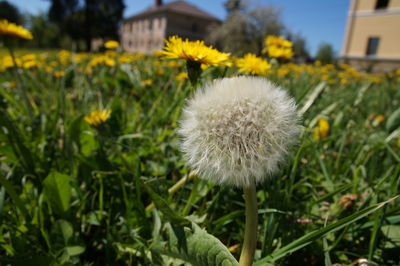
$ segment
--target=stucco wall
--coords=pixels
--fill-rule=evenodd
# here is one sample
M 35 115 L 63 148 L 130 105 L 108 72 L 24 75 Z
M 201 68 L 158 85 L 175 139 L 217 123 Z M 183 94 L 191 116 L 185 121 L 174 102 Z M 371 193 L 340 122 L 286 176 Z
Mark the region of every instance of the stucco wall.
M 356 1 L 356 10 L 359 11 L 363 11 L 374 10 L 376 5 L 377 0 L 354 0 L 352 1 Z M 389 9 L 394 8 L 400 8 L 400 0 L 389 0 L 389 4 L 388 7 Z
M 215 21 L 187 15 L 170 12 L 157 15 L 150 16 L 145 18 L 132 21 L 127 21 L 123 23 L 121 33 L 122 34 L 121 39 L 123 49 L 129 52 L 136 53 L 150 53 L 154 51 L 162 49 L 164 42 L 164 38 L 173 35 L 177 35 L 183 38 L 187 38 L 193 40 L 200 40 L 204 39 L 208 31 L 209 27 L 219 22 Z
M 395 15 L 371 16 L 362 16 L 353 18 L 353 23 L 350 37 L 349 38 L 349 44 L 347 52 L 347 55 L 354 56 L 365 56 L 369 37 L 379 37 L 380 39 L 376 56 L 378 57 L 395 58 L 400 58 L 400 13 Z
M 154 16 L 134 21 L 125 22 L 122 27 L 122 45 L 125 50 L 129 52 L 145 53 L 149 53 L 152 51 L 161 49 L 163 45 L 163 41 L 165 34 L 167 23 L 165 16 Z
M 167 17 L 168 23 L 166 35 L 168 36 L 173 35 L 177 35 L 183 38 L 187 38 L 193 40 L 200 40 L 204 39 L 206 35 L 211 24 L 214 23 L 209 20 L 204 19 L 185 15 L 178 15 L 173 13 L 169 13 Z

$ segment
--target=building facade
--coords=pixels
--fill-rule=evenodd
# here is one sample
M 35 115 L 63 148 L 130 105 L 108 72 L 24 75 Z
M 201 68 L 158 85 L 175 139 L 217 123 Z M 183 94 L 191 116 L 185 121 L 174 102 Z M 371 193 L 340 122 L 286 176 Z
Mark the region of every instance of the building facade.
M 159 50 L 164 46 L 164 38 L 174 35 L 178 35 L 179 37 L 186 38 L 193 40 L 202 40 L 211 28 L 221 24 L 220 20 L 200 9 L 184 1 L 177 1 L 165 4 L 162 3 L 162 0 L 155 0 L 154 6 L 148 9 L 143 12 L 130 17 L 124 20 L 121 27 L 121 43 L 124 50 L 134 53 L 150 53 L 154 51 Z
M 400 67 L 400 0 L 351 0 L 346 28 L 345 36 L 341 53 L 341 61 L 347 63 L 360 70 L 378 72 L 386 72 L 391 71 Z

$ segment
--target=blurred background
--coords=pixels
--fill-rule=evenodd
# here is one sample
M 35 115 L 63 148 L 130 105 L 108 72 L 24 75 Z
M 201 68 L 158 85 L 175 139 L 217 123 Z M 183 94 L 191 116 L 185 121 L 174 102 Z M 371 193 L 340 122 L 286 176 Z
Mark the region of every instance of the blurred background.
M 264 36 L 269 35 L 282 35 L 293 42 L 296 62 L 306 62 L 318 60 L 324 63 L 332 63 L 339 58 L 360 70 L 373 71 L 391 71 L 399 66 L 400 58 L 400 28 L 393 25 L 400 25 L 400 0 L 303 1 L 289 0 L 225 0 L 183 1 L 149 0 L 145 1 L 113 0 L 33 0 L 29 1 L 19 0 L 0 1 L 0 17 L 21 24 L 30 29 L 35 37 L 33 41 L 20 43 L 20 46 L 32 48 L 61 48 L 82 51 L 99 51 L 105 41 L 112 39 L 121 41 L 123 49 L 129 52 L 149 53 L 162 48 L 164 38 L 174 35 L 191 39 L 199 39 L 218 48 L 239 56 L 249 52 L 257 54 L 261 53 Z

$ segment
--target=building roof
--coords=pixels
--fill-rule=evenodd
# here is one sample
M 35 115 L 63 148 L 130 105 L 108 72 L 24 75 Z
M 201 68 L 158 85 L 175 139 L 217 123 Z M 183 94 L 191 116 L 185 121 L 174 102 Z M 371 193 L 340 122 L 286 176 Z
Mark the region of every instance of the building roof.
M 180 0 L 176 1 L 160 5 L 161 6 L 153 6 L 140 13 L 127 18 L 123 21 L 129 21 L 150 16 L 155 14 L 167 12 L 172 12 L 177 13 L 184 14 L 210 20 L 221 21 L 215 17 L 193 5 L 184 1 Z

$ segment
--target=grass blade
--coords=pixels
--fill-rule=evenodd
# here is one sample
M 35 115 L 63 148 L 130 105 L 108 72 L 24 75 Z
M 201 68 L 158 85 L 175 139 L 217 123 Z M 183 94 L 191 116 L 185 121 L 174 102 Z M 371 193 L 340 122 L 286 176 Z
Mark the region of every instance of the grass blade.
M 323 237 L 329 233 L 331 233 L 341 229 L 346 226 L 357 221 L 358 220 L 371 214 L 378 210 L 384 206 L 388 203 L 393 201 L 400 196 L 397 196 L 386 201 L 367 208 L 349 216 L 342 219 L 321 229 L 311 232 L 283 247 L 277 250 L 271 254 L 265 257 L 258 261 L 254 264 L 255 266 L 264 265 L 267 263 L 273 262 L 294 252 L 310 244 L 314 241 Z

